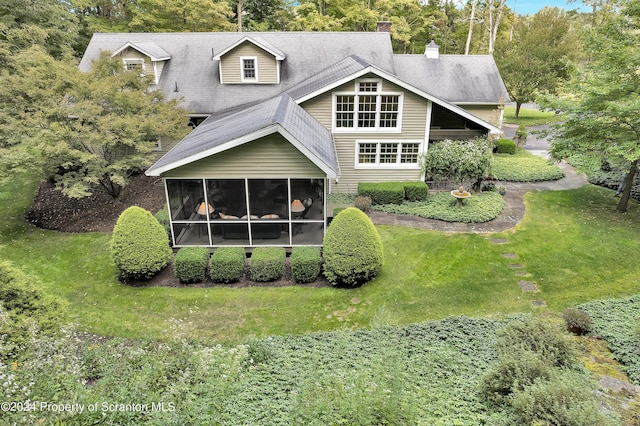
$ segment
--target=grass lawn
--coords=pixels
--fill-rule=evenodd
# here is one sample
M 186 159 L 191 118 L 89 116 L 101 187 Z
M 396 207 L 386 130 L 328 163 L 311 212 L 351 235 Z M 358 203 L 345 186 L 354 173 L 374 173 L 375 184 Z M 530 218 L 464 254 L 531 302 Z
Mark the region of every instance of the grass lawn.
M 389 226 L 378 227 L 385 247 L 385 264 L 379 276 L 361 288 L 350 290 L 299 287 L 277 288 L 260 287 L 248 288 L 188 288 L 130 287 L 118 283 L 108 250 L 110 236 L 106 234 L 65 234 L 32 228 L 23 222 L 22 213 L 30 202 L 35 185 L 17 181 L 14 187 L 2 187 L 0 210 L 6 219 L 0 226 L 0 256 L 41 279 L 47 292 L 67 298 L 79 323 L 88 330 L 101 335 L 160 339 L 179 336 L 206 341 L 238 342 L 254 337 L 365 327 L 375 324 L 406 324 L 455 315 L 479 316 L 533 311 L 531 300 L 541 298 L 554 310 L 596 299 L 637 294 L 640 265 L 630 253 L 635 253 L 640 243 L 640 208 L 634 202 L 626 214 L 615 213 L 616 200 L 609 190 L 591 186 L 569 191 L 528 193 L 526 219 L 516 230 L 494 235 L 451 234 Z M 541 288 L 542 294 L 522 293 L 512 270 L 507 266 L 514 260 L 501 257 L 505 251 L 515 253 L 532 280 Z M 508 245 L 495 245 L 490 239 L 504 236 L 510 241 Z
M 552 123 L 560 121 L 564 118 L 562 115 L 558 115 L 551 111 L 543 111 L 525 108 L 520 109 L 519 117 L 515 119 L 515 106 L 505 106 L 504 111 L 504 124 L 513 124 L 517 125 L 524 124 L 526 127 Z

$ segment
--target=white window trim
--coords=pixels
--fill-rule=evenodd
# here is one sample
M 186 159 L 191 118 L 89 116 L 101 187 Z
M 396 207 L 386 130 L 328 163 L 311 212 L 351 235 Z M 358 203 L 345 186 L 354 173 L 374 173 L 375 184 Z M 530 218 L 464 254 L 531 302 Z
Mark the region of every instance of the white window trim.
M 258 81 L 258 63 L 257 56 L 240 56 L 240 71 L 241 81 L 248 83 L 254 83 Z M 244 60 L 252 60 L 254 64 L 255 76 L 254 78 L 245 78 L 244 69 Z
M 127 67 L 130 64 L 140 64 L 141 66 L 141 75 L 145 75 L 146 73 L 146 66 L 145 62 L 147 62 L 142 58 L 123 58 L 123 62 L 125 70 L 129 71 Z
M 382 85 L 382 79 L 377 79 L 366 78 L 364 79 L 358 79 L 354 81 L 354 88 L 352 92 L 342 91 L 332 93 L 332 133 L 401 133 L 402 129 L 403 101 L 404 94 L 402 92 L 384 91 Z M 376 96 L 376 116 L 375 121 L 376 125 L 373 127 L 357 127 L 358 119 L 358 109 L 359 103 L 358 98 L 360 95 L 369 96 L 373 95 Z M 380 127 L 381 99 L 382 96 L 398 96 L 398 106 L 397 127 Z M 354 118 L 353 116 L 354 127 L 337 127 L 337 96 L 354 96 Z M 358 91 L 359 83 L 367 83 L 374 82 L 378 83 L 377 90 L 369 92 L 362 92 Z
M 420 156 L 422 155 L 424 147 L 424 140 L 380 140 L 356 140 L 355 145 L 354 168 L 359 169 L 420 169 Z M 418 161 L 415 163 L 401 163 L 400 160 L 402 152 L 402 144 L 418 144 Z M 380 163 L 380 154 L 381 144 L 390 144 L 388 143 L 397 144 L 396 163 Z M 375 163 L 359 163 L 360 145 L 362 144 L 376 144 L 376 159 Z

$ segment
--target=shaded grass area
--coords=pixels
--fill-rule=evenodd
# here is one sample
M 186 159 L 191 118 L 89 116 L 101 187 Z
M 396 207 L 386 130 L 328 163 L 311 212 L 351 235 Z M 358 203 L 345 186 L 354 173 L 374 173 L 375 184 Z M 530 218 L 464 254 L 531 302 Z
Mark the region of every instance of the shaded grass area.
M 616 200 L 608 190 L 591 186 L 569 191 L 529 193 L 526 198 L 527 214 L 523 224 L 516 230 L 500 234 L 443 234 L 432 231 L 386 226 L 378 228 L 384 243 L 385 261 L 380 276 L 362 287 L 352 290 L 301 287 L 193 288 L 128 287 L 118 282 L 108 250 L 110 236 L 106 234 L 65 234 L 32 228 L 24 223 L 21 216 L 34 192 L 35 182 L 27 191 L 23 185 L 2 188 L 0 198 L 11 201 L 0 206 L 6 220 L 1 225 L 0 256 L 39 278 L 48 292 L 66 298 L 76 319 L 91 332 L 106 336 L 161 339 L 170 337 L 172 330 L 179 329 L 184 337 L 198 340 L 236 342 L 255 337 L 368 327 L 371 323 L 406 324 L 455 315 L 477 316 L 533 311 L 531 300 L 542 297 L 553 311 L 591 300 L 636 294 L 640 267 L 634 256 L 624 254 L 637 252 L 640 237 L 640 210 L 635 202 L 626 214 L 614 213 Z M 514 261 L 501 256 L 505 250 L 515 253 L 542 292 L 542 296 L 534 293 L 522 293 L 508 264 Z M 495 237 L 506 237 L 509 241 L 508 249 L 490 242 Z
M 521 107 L 518 118 L 515 117 L 515 106 L 505 106 L 504 111 L 504 116 L 503 120 L 505 124 L 511 124 L 518 125 L 523 124 L 526 126 L 533 126 L 547 124 L 562 121 L 565 117 L 552 111 L 543 111 Z

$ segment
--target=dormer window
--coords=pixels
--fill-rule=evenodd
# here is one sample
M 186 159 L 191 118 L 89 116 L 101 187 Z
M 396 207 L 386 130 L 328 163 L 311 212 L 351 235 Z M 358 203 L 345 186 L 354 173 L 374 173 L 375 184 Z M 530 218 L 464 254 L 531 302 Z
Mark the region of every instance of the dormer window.
M 246 82 L 249 81 L 257 81 L 257 57 L 240 57 L 241 64 L 242 76 L 242 81 Z
M 125 65 L 125 69 L 128 71 L 134 71 L 139 73 L 140 74 L 144 74 L 145 68 L 144 60 L 142 59 L 125 59 L 127 58 L 123 59 Z

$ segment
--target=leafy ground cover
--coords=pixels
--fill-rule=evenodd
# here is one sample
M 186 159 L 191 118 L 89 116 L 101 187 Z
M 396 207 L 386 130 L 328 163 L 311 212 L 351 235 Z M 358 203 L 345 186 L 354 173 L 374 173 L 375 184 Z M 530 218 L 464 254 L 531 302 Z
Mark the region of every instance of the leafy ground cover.
M 640 295 L 631 297 L 593 301 L 577 306 L 577 308 L 588 313 L 592 321 L 592 335 L 600 336 L 605 339 L 615 359 L 623 364 L 623 368 L 632 382 L 640 386 Z
M 426 201 L 412 202 L 406 202 L 402 204 L 397 204 L 375 205 L 371 207 L 373 209 L 393 214 L 402 214 L 440 220 L 448 222 L 478 223 L 487 222 L 497 217 L 501 212 L 504 207 L 504 201 L 501 195 L 496 192 L 489 191 L 475 194 L 464 200 L 463 206 L 456 206 L 456 199 L 448 192 L 442 192 L 431 194 Z
M 492 163 L 490 173 L 493 178 L 498 180 L 516 182 L 533 182 L 555 180 L 564 177 L 564 172 L 559 166 L 541 157 L 532 154 L 522 148 L 518 148 L 515 155 L 503 154 L 495 154 Z
M 251 424 L 277 425 L 376 424 L 470 425 L 477 424 L 508 425 L 515 423 L 516 415 L 509 406 L 495 405 L 482 395 L 479 385 L 483 374 L 496 359 L 495 333 L 513 319 L 479 319 L 456 317 L 399 327 L 378 326 L 370 330 L 346 331 L 254 339 L 238 346 L 202 345 L 181 340 L 181 323 L 171 329 L 178 341 L 160 343 L 151 341 L 105 340 L 70 333 L 54 341 L 39 339 L 30 350 L 30 357 L 10 371 L 0 370 L 4 395 L 15 401 L 69 401 L 85 409 L 59 413 L 47 408 L 5 413 L 5 420 L 22 424 L 57 423 L 69 425 L 103 424 L 108 425 L 136 424 L 145 425 L 219 424 L 224 425 Z

